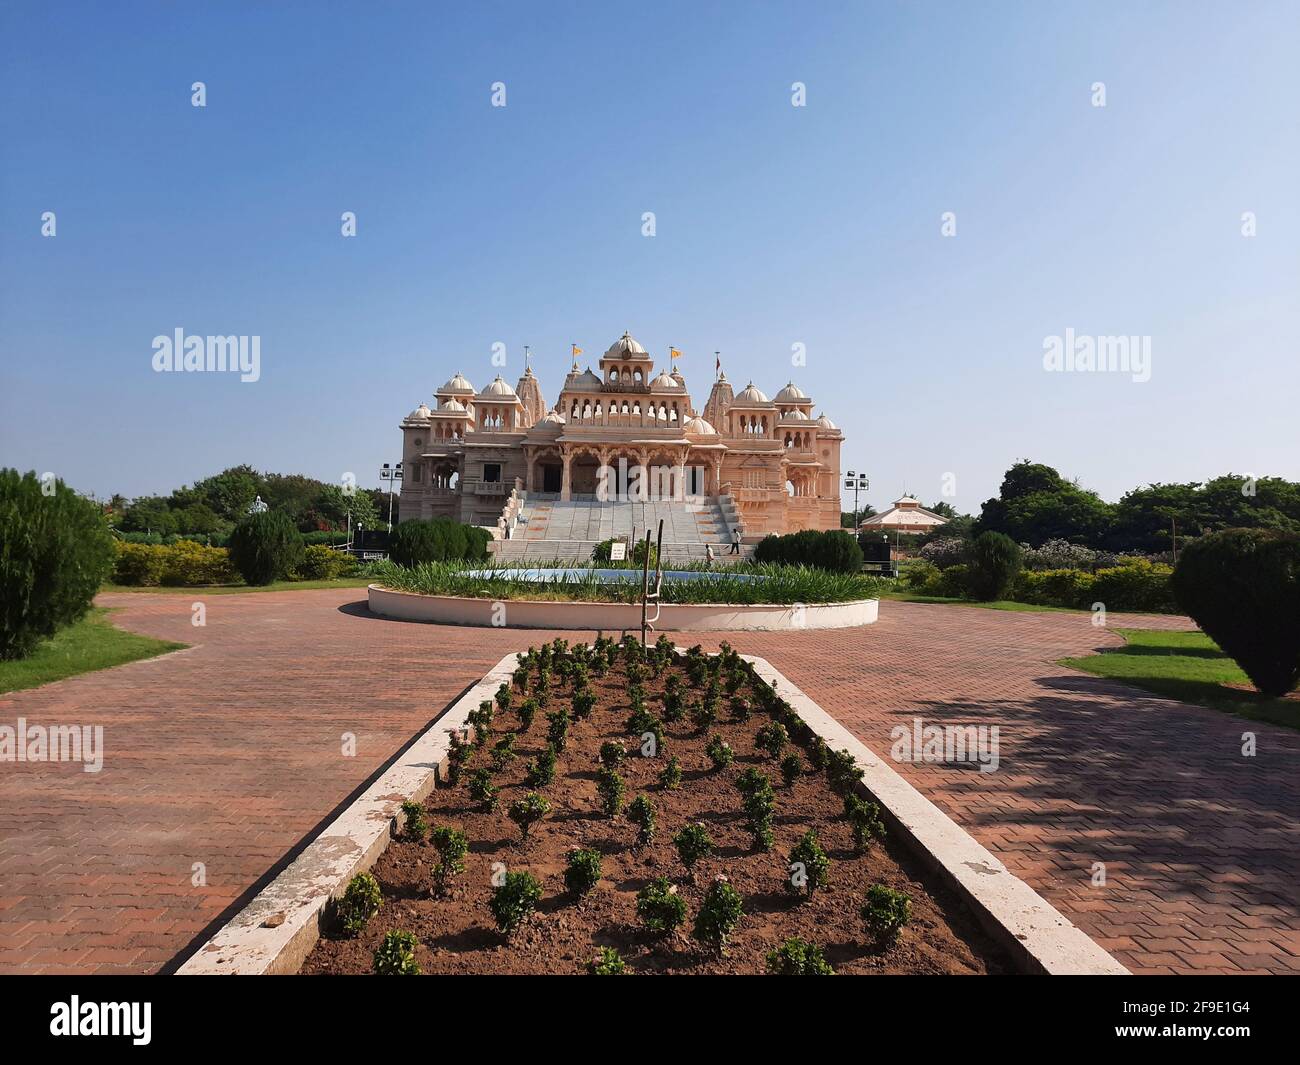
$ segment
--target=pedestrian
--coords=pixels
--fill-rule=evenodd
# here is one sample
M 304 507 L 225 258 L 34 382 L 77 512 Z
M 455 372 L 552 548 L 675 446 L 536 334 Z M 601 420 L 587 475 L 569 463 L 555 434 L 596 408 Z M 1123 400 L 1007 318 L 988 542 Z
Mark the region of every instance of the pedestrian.
M 739 526 L 734 526 L 732 536 L 732 543 L 729 554 L 740 555 L 741 534 L 741 530 Z
M 706 543 L 706 565 L 711 566 L 715 559 L 712 543 Z

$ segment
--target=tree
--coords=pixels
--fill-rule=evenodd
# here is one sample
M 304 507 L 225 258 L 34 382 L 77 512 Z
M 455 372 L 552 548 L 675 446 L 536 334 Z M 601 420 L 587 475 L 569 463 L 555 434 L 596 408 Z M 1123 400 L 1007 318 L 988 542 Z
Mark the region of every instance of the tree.
M 1113 508 L 1096 494 L 1064 479 L 1051 467 L 1022 460 L 1008 470 L 1001 485 L 999 497 L 985 502 L 974 532 L 1002 532 L 1014 540 L 1036 546 L 1050 539 L 1061 539 L 1099 547 L 1113 520 Z
M 288 515 L 274 510 L 245 516 L 233 530 L 228 546 L 231 561 L 249 585 L 264 585 L 286 577 L 302 558 L 304 549 L 302 537 Z
M 374 506 L 372 498 L 366 491 L 358 490 L 348 496 L 340 486 L 328 484 L 323 486 L 312 505 L 310 516 L 315 523 L 314 527 L 321 529 L 347 529 L 349 511 L 351 515 L 351 525 L 354 530 L 360 523 L 370 529 L 377 529 L 383 524 Z
M 159 533 L 165 535 L 177 532 L 177 520 L 166 499 L 159 497 L 141 497 L 134 500 L 126 507 L 122 518 L 121 527 L 124 531 L 133 532 Z
M 265 496 L 267 491 L 265 478 L 248 464 L 229 468 L 215 475 L 196 482 L 192 490 L 197 501 L 205 504 L 221 517 L 230 522 L 239 522 L 247 515 L 248 509 L 259 494 Z

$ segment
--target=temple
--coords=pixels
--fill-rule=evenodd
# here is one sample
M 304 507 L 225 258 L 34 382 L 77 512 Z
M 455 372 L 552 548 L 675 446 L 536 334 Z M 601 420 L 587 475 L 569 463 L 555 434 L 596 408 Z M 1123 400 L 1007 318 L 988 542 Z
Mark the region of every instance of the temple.
M 550 410 L 530 365 L 513 388 L 499 376 L 478 391 L 459 371 L 437 390 L 434 409 L 422 403 L 402 421 L 404 478 L 401 493 L 402 518 L 443 516 L 505 532 L 525 500 L 600 503 L 639 501 L 622 496 L 640 471 L 652 497 L 667 502 L 705 498 L 726 516 L 729 533 L 739 524 L 748 543 L 768 533 L 840 528 L 839 474 L 842 433 L 826 415 L 813 416 L 813 400 L 791 382 L 770 398 L 752 383 L 734 394 L 725 374 L 718 373 L 702 412 L 696 408 L 681 373 L 655 370 L 653 358 L 626 332 L 599 359 L 599 373 L 573 366 Z

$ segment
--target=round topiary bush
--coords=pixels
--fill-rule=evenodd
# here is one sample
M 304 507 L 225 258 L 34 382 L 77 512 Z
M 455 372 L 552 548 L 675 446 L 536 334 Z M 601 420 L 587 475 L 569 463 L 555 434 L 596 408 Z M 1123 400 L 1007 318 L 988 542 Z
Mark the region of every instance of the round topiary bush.
M 27 656 L 38 642 L 85 615 L 97 590 L 112 569 L 116 557 L 112 537 L 99 507 L 59 481 L 41 482 L 33 471 L 21 476 L 13 468 L 0 470 L 0 660 Z
M 269 511 L 248 515 L 233 529 L 228 546 L 230 560 L 248 585 L 264 585 L 287 577 L 302 560 L 304 550 L 302 537 L 291 519 L 281 511 Z
M 1285 695 L 1300 683 L 1300 535 L 1265 529 L 1236 529 L 1215 533 L 1191 542 L 1182 552 L 1171 579 L 1176 602 L 1225 653 L 1232 657 L 1262 693 L 1276 697 Z
M 1021 568 L 1021 548 L 1009 537 L 999 532 L 986 532 L 977 538 L 972 545 L 966 579 L 968 590 L 974 599 L 982 601 L 994 601 L 1005 597 Z

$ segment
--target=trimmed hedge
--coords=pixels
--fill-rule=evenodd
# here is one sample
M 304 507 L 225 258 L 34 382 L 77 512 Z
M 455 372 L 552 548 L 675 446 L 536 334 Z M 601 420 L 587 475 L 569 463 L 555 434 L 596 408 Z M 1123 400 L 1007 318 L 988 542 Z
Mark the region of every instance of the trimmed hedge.
M 414 519 L 401 522 L 395 529 L 390 540 L 389 555 L 391 560 L 402 566 L 410 566 L 428 562 L 455 561 L 482 561 L 488 557 L 487 544 L 492 539 L 489 532 L 476 526 L 464 525 L 444 518 L 427 521 Z
M 269 510 L 264 512 L 249 515 L 240 521 L 231 534 L 228 548 L 231 561 L 249 585 L 263 585 L 288 577 L 302 560 L 304 550 L 302 536 L 288 515 L 279 511 Z
M 1088 609 L 1100 602 L 1110 611 L 1173 613 L 1178 611 L 1171 584 L 1172 567 L 1140 558 L 1122 558 L 1119 565 L 1099 570 L 1095 573 L 1076 569 L 1019 571 L 1004 596 L 1009 600 L 1036 605 Z M 909 591 L 922 595 L 950 598 L 974 598 L 969 584 L 969 567 L 960 564 L 941 569 L 921 559 L 904 565 L 903 576 Z
M 1261 529 L 1232 529 L 1202 537 L 1184 548 L 1171 581 L 1178 604 L 1225 653 L 1232 657 L 1262 693 L 1276 698 L 1289 693 L 1300 681 L 1300 535 Z
M 14 468 L 0 470 L 0 660 L 27 656 L 41 640 L 84 616 L 113 563 L 113 546 L 110 531 L 99 507 L 57 480 L 43 485 L 33 471 L 21 476 Z
M 754 549 L 753 558 L 754 562 L 807 566 L 842 573 L 860 572 L 863 562 L 862 551 L 855 537 L 845 530 L 804 530 L 793 534 L 765 536 Z
M 974 541 L 969 551 L 966 581 L 971 597 L 981 601 L 994 601 L 1004 599 L 1021 568 L 1021 548 L 1010 537 L 998 532 L 985 532 Z

